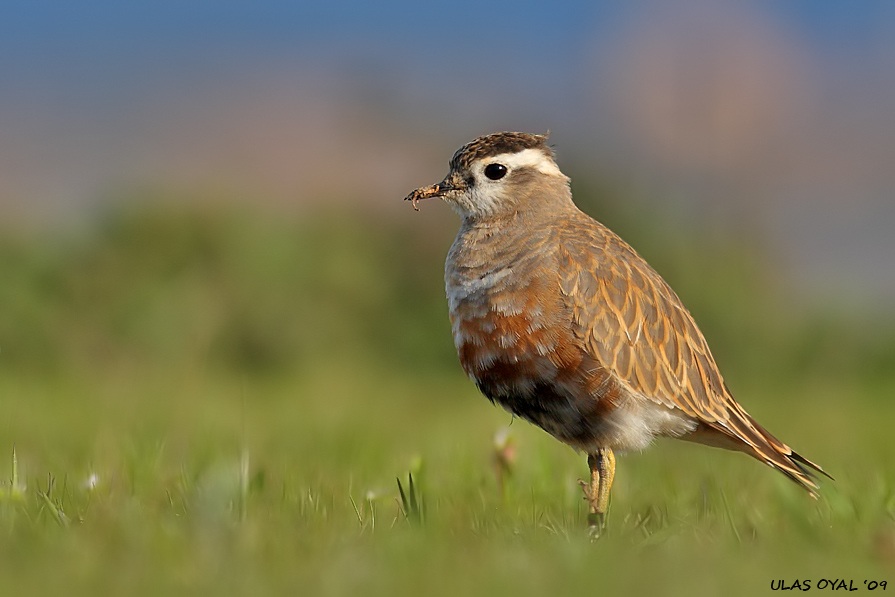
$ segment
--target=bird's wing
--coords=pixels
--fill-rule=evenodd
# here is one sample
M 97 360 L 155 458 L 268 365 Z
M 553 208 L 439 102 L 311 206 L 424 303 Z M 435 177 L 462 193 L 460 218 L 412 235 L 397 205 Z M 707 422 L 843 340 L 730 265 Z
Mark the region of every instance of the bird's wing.
M 560 251 L 560 288 L 572 312 L 574 326 L 588 352 L 631 391 L 707 423 L 715 423 L 729 419 L 729 406 L 723 380 L 701 333 L 678 297 L 657 273 L 628 245 L 608 229 L 601 227 L 593 234 L 575 234 L 575 240 L 564 242 Z
M 705 340 L 693 319 L 673 290 L 628 244 L 598 222 L 570 222 L 560 243 L 559 270 L 561 291 L 572 314 L 575 331 L 587 351 L 628 391 L 684 413 L 700 423 L 693 440 L 743 451 L 773 466 L 812 492 L 817 486 L 806 467 L 823 472 L 818 466 L 803 458 L 760 426 L 733 398 L 726 386 Z

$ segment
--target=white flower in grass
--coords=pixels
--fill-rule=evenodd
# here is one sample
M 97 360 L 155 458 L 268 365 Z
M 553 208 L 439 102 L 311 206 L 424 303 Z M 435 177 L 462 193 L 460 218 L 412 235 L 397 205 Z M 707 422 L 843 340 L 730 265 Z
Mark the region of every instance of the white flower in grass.
M 98 485 L 100 481 L 99 477 L 96 473 L 92 472 L 90 474 L 84 482 L 83 486 L 86 490 L 90 491 L 95 490 Z

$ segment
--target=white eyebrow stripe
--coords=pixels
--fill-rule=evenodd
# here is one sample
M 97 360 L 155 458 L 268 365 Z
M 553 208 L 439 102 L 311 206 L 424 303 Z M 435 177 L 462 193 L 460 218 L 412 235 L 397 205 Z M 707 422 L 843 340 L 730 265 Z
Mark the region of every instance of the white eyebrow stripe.
M 543 151 L 538 149 L 530 148 L 517 152 L 500 154 L 483 159 L 482 162 L 483 166 L 495 162 L 503 164 L 510 170 L 522 167 L 531 167 L 539 171 L 544 174 L 558 176 L 564 176 L 554 161 L 545 155 Z

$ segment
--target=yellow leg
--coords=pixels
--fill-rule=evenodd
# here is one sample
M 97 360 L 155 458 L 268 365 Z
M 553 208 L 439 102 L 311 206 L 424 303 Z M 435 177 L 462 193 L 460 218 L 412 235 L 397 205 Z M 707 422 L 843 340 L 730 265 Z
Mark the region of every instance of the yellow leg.
M 605 528 L 611 488 L 614 479 L 616 458 L 611 449 L 607 448 L 599 448 L 597 451 L 588 455 L 588 463 L 591 475 L 590 484 L 582 483 L 584 489 L 585 497 L 589 503 L 588 525 L 592 534 L 597 537 Z

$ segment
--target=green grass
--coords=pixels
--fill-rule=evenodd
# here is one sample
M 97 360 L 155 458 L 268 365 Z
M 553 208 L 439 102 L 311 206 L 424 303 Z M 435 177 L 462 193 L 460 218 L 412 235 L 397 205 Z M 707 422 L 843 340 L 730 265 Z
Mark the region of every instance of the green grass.
M 463 375 L 453 356 L 441 285 L 441 263 L 455 223 L 446 212 L 413 226 L 334 214 L 295 219 L 162 209 L 111 214 L 82 236 L 34 235 L 0 245 L 0 412 L 0 578 L 5 594 L 282 594 L 561 595 L 570 594 L 751 595 L 769 593 L 771 580 L 839 578 L 895 581 L 895 477 L 893 337 L 884 324 L 865 335 L 848 322 L 808 316 L 784 324 L 786 310 L 764 278 L 761 256 L 746 259 L 735 246 L 702 252 L 688 246 L 663 258 L 734 280 L 697 310 L 724 370 L 739 399 L 762 423 L 835 476 L 815 502 L 780 475 L 741 455 L 668 440 L 643 453 L 620 456 L 607 534 L 594 544 L 587 539 L 585 503 L 576 479 L 587 474 L 585 458 L 487 403 Z M 684 271 L 682 296 L 700 296 L 700 277 Z M 740 333 L 756 304 L 766 317 Z

